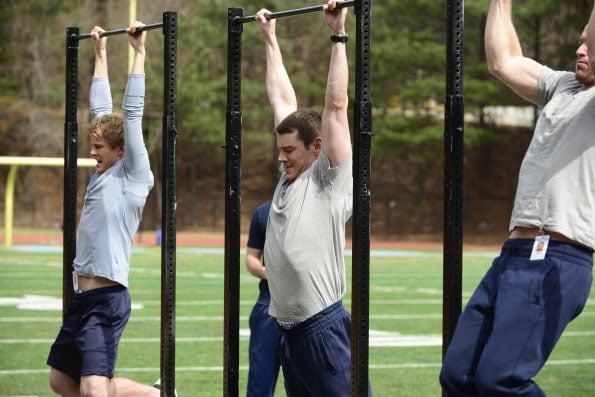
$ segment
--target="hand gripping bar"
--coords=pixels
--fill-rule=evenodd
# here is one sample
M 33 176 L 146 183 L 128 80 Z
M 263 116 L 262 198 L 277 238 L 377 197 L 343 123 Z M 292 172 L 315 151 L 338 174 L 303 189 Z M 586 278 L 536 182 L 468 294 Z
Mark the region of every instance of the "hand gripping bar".
M 127 28 L 121 28 L 119 29 L 109 30 L 103 31 L 105 32 L 100 33 L 100 37 L 104 37 L 127 33 Z M 153 24 L 149 24 L 136 28 L 136 31 L 145 31 L 153 29 L 162 28 L 164 23 L 155 23 Z M 85 34 L 80 34 L 75 37 L 79 40 L 91 38 L 91 33 L 83 33 Z
M 307 7 L 276 12 L 267 13 L 265 16 L 267 20 L 291 16 L 308 13 L 315 12 L 323 10 L 323 5 L 318 5 L 314 6 Z M 234 18 L 234 23 L 244 23 L 256 21 L 256 15 L 251 16 L 241 17 Z M 343 2 L 337 3 L 336 8 L 342 8 L 352 6 L 355 4 L 355 0 L 348 0 Z

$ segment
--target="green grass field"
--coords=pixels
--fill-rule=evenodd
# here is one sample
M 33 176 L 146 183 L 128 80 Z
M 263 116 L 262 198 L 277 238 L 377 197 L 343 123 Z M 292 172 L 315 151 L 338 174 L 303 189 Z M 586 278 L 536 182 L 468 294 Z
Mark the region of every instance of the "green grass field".
M 375 396 L 440 396 L 438 375 L 441 361 L 442 261 L 440 251 L 373 251 L 371 261 L 370 326 L 370 376 Z M 49 348 L 60 327 L 62 254 L 58 247 L 54 251 L 0 248 L 0 396 L 52 396 L 47 382 L 48 368 L 45 363 Z M 177 253 L 176 360 L 176 388 L 180 396 L 221 396 L 223 392 L 223 252 L 219 249 L 208 251 L 183 247 Z M 131 264 L 130 287 L 134 308 L 120 347 L 116 374 L 151 384 L 159 375 L 160 251 L 152 247 L 135 248 Z M 569 326 L 549 361 L 536 379 L 549 396 L 595 396 L 595 302 L 593 293 L 582 315 Z M 257 295 L 257 281 L 246 272 L 242 262 L 241 292 L 240 395 L 244 394 L 246 384 L 248 339 L 244 331 L 248 329 L 248 316 Z M 464 301 L 468 298 L 496 253 L 467 251 L 464 258 Z M 285 396 L 280 379 L 276 395 Z M 350 308 L 350 290 L 343 301 Z

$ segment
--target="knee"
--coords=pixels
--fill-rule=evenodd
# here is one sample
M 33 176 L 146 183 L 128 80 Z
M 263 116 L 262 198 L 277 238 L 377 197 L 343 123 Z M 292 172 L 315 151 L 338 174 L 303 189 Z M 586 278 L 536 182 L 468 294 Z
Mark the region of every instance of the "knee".
M 482 370 L 481 371 L 479 367 L 476 376 L 476 387 L 480 395 L 491 396 L 500 396 L 511 395 L 511 390 L 504 386 L 510 382 L 503 378 L 501 373 L 499 373 L 493 369 L 491 370 Z
M 478 365 L 475 377 L 476 381 L 476 387 L 480 395 L 491 396 L 506 396 L 521 395 L 540 396 L 544 395 L 535 386 L 534 382 L 529 379 L 525 378 L 516 370 L 507 365 L 496 365 L 492 362 L 482 360 Z
M 110 379 L 106 377 L 100 376 L 93 375 L 89 376 L 85 376 L 81 377 L 80 394 L 83 397 L 103 396 L 107 395 L 111 395 L 111 393 L 108 393 L 110 383 Z

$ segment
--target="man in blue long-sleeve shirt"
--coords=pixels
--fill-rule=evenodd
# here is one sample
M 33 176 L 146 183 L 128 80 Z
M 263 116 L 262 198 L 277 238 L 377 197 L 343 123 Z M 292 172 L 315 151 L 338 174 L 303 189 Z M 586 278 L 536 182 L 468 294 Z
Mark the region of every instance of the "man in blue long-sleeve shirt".
M 141 126 L 144 104 L 145 79 L 144 70 L 146 33 L 135 30 L 143 24 L 137 22 L 127 30 L 129 41 L 134 51 L 134 58 L 122 105 L 123 115 L 112 113 L 112 102 L 108 78 L 106 38 L 99 35 L 104 30 L 96 26 L 91 33 L 95 43 L 95 64 L 90 96 L 91 113 L 94 120 L 90 126 L 91 156 L 97 161 L 95 173 L 88 184 L 78 231 L 77 252 L 73 266 L 74 295 L 63 319 L 63 324 L 55 342 L 52 346 L 47 362 L 51 367 L 49 381 L 53 391 L 62 395 L 108 395 L 127 396 L 159 395 L 158 389 L 123 378 L 114 378 L 114 372 L 119 340 L 129 318 L 131 306 L 128 284 L 129 263 L 134 237 L 139 225 L 147 196 L 154 183 L 147 151 L 144 145 Z

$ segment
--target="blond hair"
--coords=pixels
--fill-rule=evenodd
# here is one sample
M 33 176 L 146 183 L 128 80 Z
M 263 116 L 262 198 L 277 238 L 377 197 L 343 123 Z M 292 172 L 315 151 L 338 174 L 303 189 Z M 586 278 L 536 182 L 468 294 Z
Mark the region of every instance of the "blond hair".
M 89 128 L 89 136 L 92 138 L 103 138 L 109 145 L 113 149 L 117 148 L 124 145 L 123 115 L 119 113 L 108 113 L 93 120 Z

